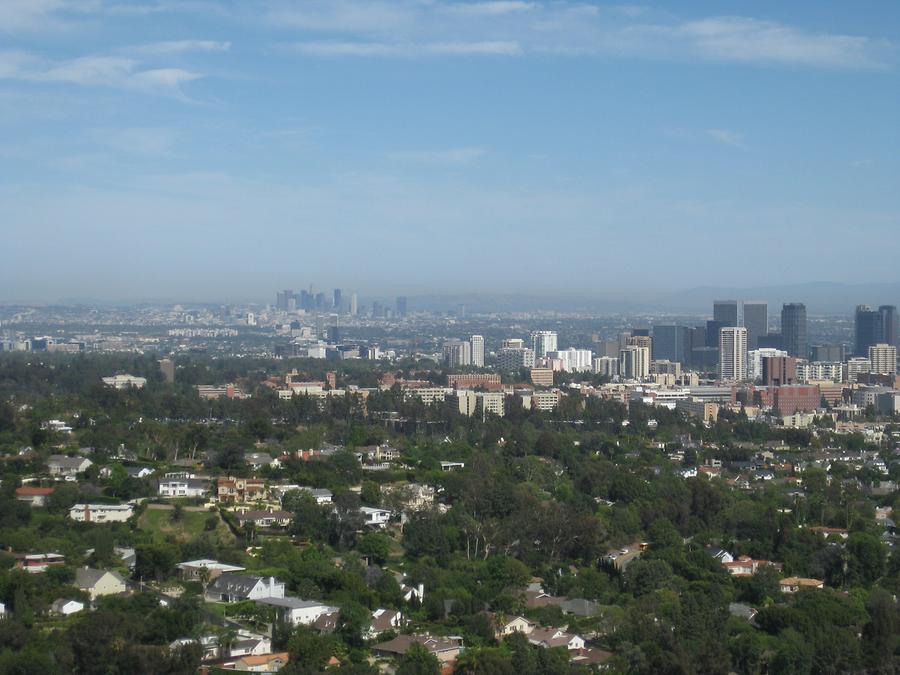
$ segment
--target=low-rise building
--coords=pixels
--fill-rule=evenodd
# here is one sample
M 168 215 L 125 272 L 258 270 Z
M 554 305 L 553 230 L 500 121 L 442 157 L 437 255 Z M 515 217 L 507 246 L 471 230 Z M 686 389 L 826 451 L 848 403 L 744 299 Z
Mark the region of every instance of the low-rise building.
M 75 577 L 75 586 L 89 595 L 92 602 L 101 596 L 121 594 L 127 591 L 126 581 L 116 571 L 94 569 L 85 567 L 77 569 Z
M 419 644 L 436 657 L 441 665 L 447 665 L 455 662 L 464 649 L 462 637 L 455 636 L 439 637 L 427 635 L 400 635 L 392 640 L 375 645 L 372 650 L 375 655 L 386 658 L 402 658 L 413 644 Z
M 54 488 L 50 487 L 25 486 L 17 487 L 15 492 L 17 500 L 29 503 L 30 507 L 41 507 L 46 506 L 48 499 L 54 493 Z
M 74 477 L 88 469 L 94 463 L 88 459 L 80 456 L 70 457 L 63 455 L 51 455 L 47 461 L 48 472 L 51 476 L 62 478 Z
M 207 601 L 228 603 L 267 598 L 284 598 L 285 592 L 285 584 L 273 577 L 266 578 L 262 577 L 229 573 L 223 573 L 213 580 L 208 586 L 205 593 Z
M 203 479 L 191 478 L 182 478 L 168 477 L 158 481 L 158 492 L 159 496 L 169 498 L 185 497 L 186 498 L 194 498 L 203 497 L 209 494 L 209 481 Z
M 205 578 L 212 581 L 223 574 L 240 572 L 246 569 L 240 566 L 223 563 L 210 559 L 199 559 L 180 563 L 176 567 L 181 573 L 182 577 L 187 580 L 200 580 Z
M 792 577 L 788 577 L 779 582 L 781 592 L 791 594 L 796 593 L 804 589 L 820 589 L 824 588 L 824 581 L 812 578 Z
M 80 503 L 72 506 L 69 512 L 69 517 L 73 520 L 79 522 L 87 522 L 100 524 L 112 522 L 125 522 L 134 515 L 134 506 L 130 504 L 88 504 Z
M 258 604 L 273 607 L 279 620 L 292 625 L 312 625 L 322 616 L 338 612 L 339 609 L 317 600 L 305 600 L 294 597 L 269 597 L 256 600 Z

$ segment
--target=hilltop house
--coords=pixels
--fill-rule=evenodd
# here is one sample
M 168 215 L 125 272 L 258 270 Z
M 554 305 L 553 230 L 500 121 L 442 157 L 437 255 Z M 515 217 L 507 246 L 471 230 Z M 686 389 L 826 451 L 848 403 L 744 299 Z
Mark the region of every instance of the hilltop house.
M 17 500 L 29 503 L 30 507 L 45 507 L 50 496 L 54 492 L 54 488 L 50 487 L 42 487 L 22 486 L 17 488 L 15 492 Z

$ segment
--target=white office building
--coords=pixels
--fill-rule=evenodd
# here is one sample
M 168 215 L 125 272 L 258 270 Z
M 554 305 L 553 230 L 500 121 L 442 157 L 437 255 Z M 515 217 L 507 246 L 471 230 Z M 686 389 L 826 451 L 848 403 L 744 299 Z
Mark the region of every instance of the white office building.
M 719 374 L 721 379 L 727 381 L 745 381 L 748 375 L 747 364 L 747 329 L 743 327 L 724 327 L 720 329 L 719 346 L 720 350 L 719 359 Z
M 535 364 L 535 352 L 531 349 L 523 347 L 502 347 L 498 353 L 498 364 L 500 369 L 506 371 L 516 371 L 525 368 L 532 368 Z
M 559 360 L 561 364 L 561 369 L 566 372 L 590 372 L 592 365 L 592 350 L 570 348 L 566 350 L 549 351 L 545 357 L 552 360 Z
M 788 357 L 789 355 L 787 351 L 771 348 L 761 348 L 748 351 L 747 368 L 747 379 L 751 381 L 761 380 L 762 376 L 762 362 L 763 358 L 776 357 Z
M 871 364 L 871 373 L 878 374 L 897 375 L 897 351 L 896 346 L 888 344 L 881 343 L 869 347 L 868 352 L 869 360 Z
M 480 335 L 472 335 L 470 339 L 471 365 L 478 367 L 484 367 L 484 356 L 485 352 L 484 345 L 484 337 Z
M 639 380 L 648 378 L 650 373 L 650 349 L 645 346 L 629 345 L 619 351 L 619 373 L 624 379 Z
M 536 358 L 543 358 L 547 356 L 548 352 L 558 351 L 558 337 L 556 331 L 536 331 L 531 334 L 532 340 L 532 346 Z
M 444 343 L 442 350 L 445 364 L 450 367 L 459 367 L 472 365 L 471 346 L 470 342 L 461 340 L 452 340 Z

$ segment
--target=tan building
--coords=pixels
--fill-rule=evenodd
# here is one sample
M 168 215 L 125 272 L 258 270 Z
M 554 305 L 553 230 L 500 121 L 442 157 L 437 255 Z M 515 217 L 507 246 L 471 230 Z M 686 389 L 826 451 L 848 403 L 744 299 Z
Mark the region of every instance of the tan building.
M 553 368 L 531 368 L 530 373 L 530 377 L 531 381 L 534 386 L 545 386 L 549 387 L 554 385 Z

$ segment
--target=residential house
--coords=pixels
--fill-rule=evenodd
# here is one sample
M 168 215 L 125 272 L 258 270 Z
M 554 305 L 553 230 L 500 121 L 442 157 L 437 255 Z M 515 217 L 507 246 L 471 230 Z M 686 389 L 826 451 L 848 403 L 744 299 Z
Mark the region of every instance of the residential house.
M 579 650 L 584 648 L 585 642 L 583 638 L 577 635 L 571 634 L 566 632 L 561 629 L 552 627 L 537 627 L 527 636 L 529 643 L 545 648 L 564 647 L 570 650 Z
M 365 525 L 380 528 L 384 528 L 389 522 L 391 514 L 390 510 L 376 508 L 372 507 L 363 506 L 359 508 L 363 517 Z
M 264 480 L 255 478 L 242 478 L 229 477 L 225 478 L 219 478 L 217 482 L 217 498 L 219 502 L 226 503 L 235 503 L 256 501 L 263 500 L 267 497 L 267 491 Z
M 47 461 L 48 472 L 51 476 L 59 478 L 73 478 L 87 470 L 93 463 L 89 459 L 82 457 L 70 457 L 63 455 L 51 455 Z
M 530 634 L 537 626 L 537 624 L 521 616 L 506 617 L 496 614 L 491 615 L 495 637 L 499 641 L 506 637 L 515 633 L 520 633 L 526 635 Z
M 40 573 L 45 572 L 51 567 L 60 567 L 65 565 L 65 556 L 57 553 L 40 553 L 36 554 L 14 554 L 15 562 L 15 568 L 31 573 Z
M 739 556 L 737 559 L 730 562 L 723 562 L 723 565 L 732 576 L 751 576 L 755 574 L 760 567 L 771 566 L 779 570 L 783 567 L 780 563 L 776 563 L 766 560 L 757 560 L 753 559 L 748 556 Z
M 316 600 L 304 600 L 293 597 L 287 597 L 281 596 L 256 599 L 258 603 L 274 607 L 278 619 L 292 625 L 311 625 L 323 615 L 339 612 L 339 609 Z
M 84 567 L 77 569 L 75 577 L 75 586 L 89 594 L 91 601 L 101 596 L 125 593 L 127 589 L 126 581 L 115 571 L 101 570 Z
M 440 461 L 440 467 L 441 471 L 452 471 L 464 468 L 466 463 L 462 462 L 446 461 Z
M 779 582 L 781 592 L 791 594 L 796 593 L 803 589 L 820 589 L 824 588 L 824 581 L 810 578 L 788 577 Z
M 72 599 L 61 598 L 54 601 L 50 607 L 50 612 L 55 615 L 68 616 L 83 611 L 85 608 L 85 604 L 80 601 Z
M 209 484 L 206 480 L 194 478 L 183 478 L 167 477 L 158 481 L 158 492 L 159 496 L 168 498 L 187 497 L 195 498 L 206 496 L 209 492 Z
M 234 657 L 250 655 L 261 655 L 271 653 L 271 638 L 264 636 L 247 636 L 245 637 L 239 636 L 237 640 L 232 643 L 229 652 L 229 657 Z
M 380 657 L 389 658 L 402 658 L 413 644 L 419 644 L 436 657 L 441 665 L 452 664 L 464 650 L 462 637 L 455 636 L 441 637 L 426 635 L 400 635 L 392 640 L 375 645 L 372 649 L 373 654 Z
M 613 657 L 613 653 L 596 648 L 584 648 L 569 651 L 570 663 L 590 668 L 604 669 L 607 662 Z
M 54 493 L 54 488 L 50 487 L 42 487 L 23 486 L 16 488 L 15 492 L 17 500 L 29 503 L 30 507 L 42 507 L 46 506 L 48 499 Z
M 6 616 L 6 608 L 5 603 L 1 602 L 0 603 L 0 618 L 2 618 Z
M 375 638 L 380 634 L 390 630 L 398 631 L 403 626 L 404 618 L 400 611 L 380 608 L 373 611 L 370 625 L 366 636 L 369 640 Z
M 274 653 L 258 655 L 249 655 L 238 658 L 234 663 L 233 670 L 244 672 L 271 673 L 278 672 L 289 662 L 289 652 Z
M 210 580 L 214 580 L 221 575 L 227 573 L 234 573 L 244 571 L 245 567 L 223 563 L 210 559 L 200 559 L 181 563 L 176 566 L 185 580 L 201 580 L 205 577 Z
M 290 524 L 293 517 L 292 513 L 285 511 L 280 511 L 266 510 L 264 511 L 248 511 L 236 514 L 236 518 L 241 526 L 252 524 L 258 527 L 268 528 L 273 527 L 286 527 Z
M 559 605 L 564 613 L 573 615 L 582 618 L 597 616 L 601 613 L 601 607 L 599 602 L 582 598 L 567 598 Z
M 208 586 L 205 593 L 206 600 L 212 602 L 238 602 L 248 600 L 257 600 L 265 598 L 284 598 L 285 584 L 272 577 L 267 578 L 229 573 L 223 573 L 215 578 Z
M 278 459 L 274 459 L 267 453 L 254 452 L 246 454 L 244 459 L 246 464 L 253 470 L 256 471 L 267 467 L 278 468 L 281 464 Z
M 87 522 L 100 524 L 112 522 L 126 522 L 134 513 L 134 506 L 130 504 L 76 504 L 70 508 L 69 517 L 73 520 L 79 522 Z
M 707 546 L 705 549 L 708 554 L 716 560 L 723 564 L 734 562 L 734 556 L 729 552 L 716 546 Z

